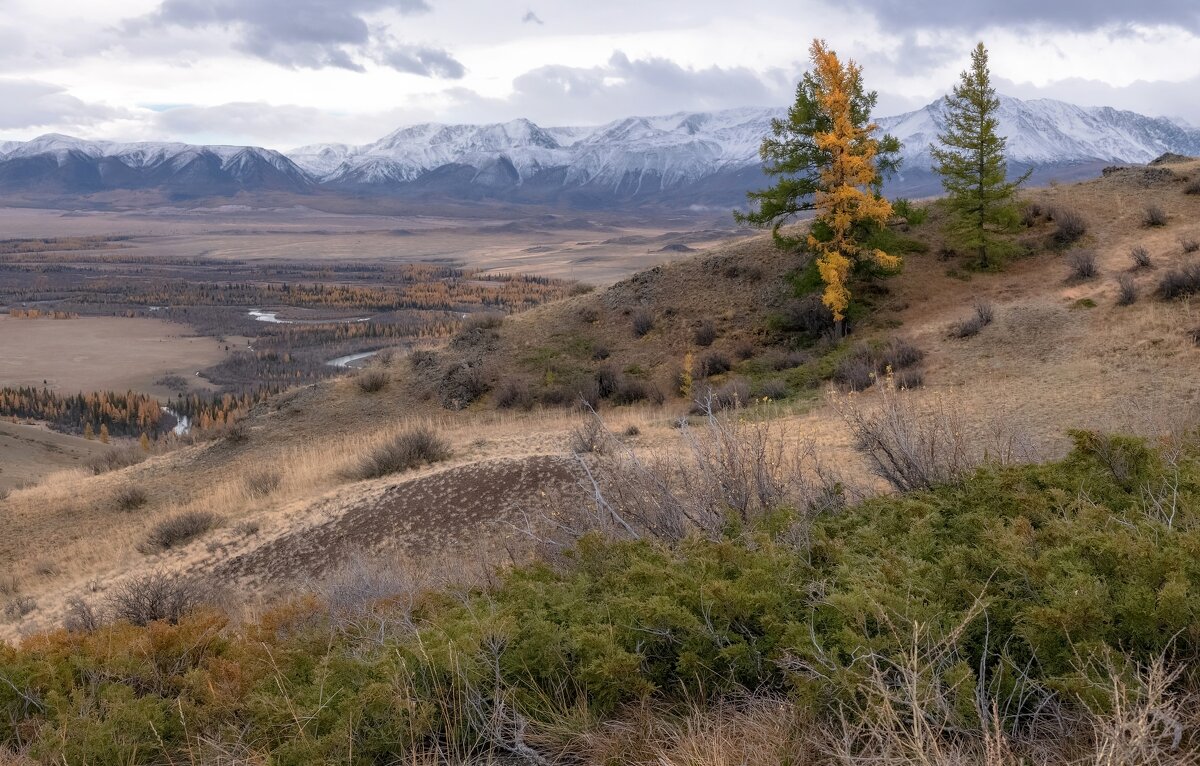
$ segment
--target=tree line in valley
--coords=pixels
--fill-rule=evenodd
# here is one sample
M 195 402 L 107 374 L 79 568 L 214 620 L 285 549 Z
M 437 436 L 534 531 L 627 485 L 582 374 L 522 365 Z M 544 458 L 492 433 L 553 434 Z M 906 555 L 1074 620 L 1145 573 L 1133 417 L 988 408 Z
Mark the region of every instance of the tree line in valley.
M 57 430 L 107 442 L 111 438 L 132 438 L 156 441 L 171 433 L 181 418 L 187 418 L 191 428 L 203 430 L 225 427 L 237 421 L 256 403 L 275 393 L 277 389 L 262 388 L 241 393 L 179 395 L 168 402 L 169 411 L 163 407 L 158 398 L 131 391 L 61 394 L 44 387 L 0 387 L 0 417 L 35 420 L 47 423 Z

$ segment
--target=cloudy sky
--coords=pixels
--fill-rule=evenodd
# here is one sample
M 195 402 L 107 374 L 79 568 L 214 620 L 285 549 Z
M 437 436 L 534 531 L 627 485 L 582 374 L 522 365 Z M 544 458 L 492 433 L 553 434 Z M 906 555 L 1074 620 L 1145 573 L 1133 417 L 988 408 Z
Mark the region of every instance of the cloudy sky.
M 917 108 L 947 91 L 979 38 L 992 50 L 992 69 L 1002 92 L 1021 97 L 1053 97 L 1088 105 L 1111 105 L 1200 124 L 1200 0 L 904 0 L 845 0 L 841 2 L 729 0 L 121 0 L 0 0 L 0 139 L 24 140 L 49 131 L 95 138 L 255 144 L 284 149 L 311 142 L 366 143 L 402 125 L 427 120 L 481 122 L 526 117 L 545 125 L 595 124 L 626 115 L 787 104 L 813 36 L 863 64 L 868 85 L 879 91 L 881 115 Z

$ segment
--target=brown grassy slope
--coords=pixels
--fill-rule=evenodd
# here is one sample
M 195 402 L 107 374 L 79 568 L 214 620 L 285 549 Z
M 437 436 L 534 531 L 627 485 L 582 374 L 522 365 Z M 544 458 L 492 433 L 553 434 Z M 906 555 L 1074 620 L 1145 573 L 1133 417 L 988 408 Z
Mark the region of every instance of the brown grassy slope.
M 0 493 L 33 483 L 51 473 L 81 465 L 110 448 L 98 442 L 50 431 L 41 427 L 0 421 Z
M 541 464 L 545 457 L 565 455 L 569 433 L 581 418 L 563 409 L 495 412 L 488 397 L 459 413 L 441 409 L 430 380 L 414 375 L 407 360 L 397 358 L 385 366 L 391 381 L 381 392 L 365 394 L 348 378 L 288 392 L 252 415 L 244 442 L 222 440 L 190 447 L 102 477 L 68 475 L 0 501 L 0 578 L 15 575 L 39 607 L 27 616 L 0 622 L 3 635 L 56 624 L 70 595 L 98 598 L 117 578 L 162 567 L 202 575 L 218 571 L 238 576 L 250 588 L 287 587 L 286 577 L 334 567 L 350 549 L 431 553 L 460 543 L 502 545 L 516 534 L 504 523 L 517 508 L 485 492 L 462 492 L 516 460 L 514 497 L 548 497 L 571 481 Z M 927 353 L 924 398 L 943 397 L 963 411 L 965 426 L 986 436 L 998 420 L 1023 432 L 1047 453 L 1061 449 L 1067 427 L 1120 428 L 1152 432 L 1195 411 L 1199 397 L 1193 375 L 1200 355 L 1189 333 L 1200 324 L 1193 301 L 1162 303 L 1148 294 L 1168 267 L 1187 261 L 1178 240 L 1200 236 L 1200 197 L 1183 195 L 1181 178 L 1200 176 L 1200 162 L 1170 166 L 1170 177 L 1148 178 L 1136 170 L 1081 184 L 1030 191 L 1026 197 L 1047 206 L 1076 209 L 1091 225 L 1082 245 L 1096 250 L 1101 276 L 1088 282 L 1070 282 L 1063 253 L 1049 249 L 1011 262 L 1002 273 L 971 273 L 965 260 L 941 260 L 936 222 L 910 232 L 931 242 L 930 254 L 910 256 L 902 275 L 886 281 L 876 314 L 860 328 L 859 338 L 912 337 Z M 689 348 L 696 323 L 711 318 L 720 334 L 713 348 L 729 350 L 746 341 L 765 354 L 763 321 L 788 294 L 783 276 L 798 265 L 796 257 L 777 252 L 765 236 L 645 272 L 610 288 L 508 318 L 487 335 L 481 370 L 493 385 L 515 376 L 541 383 L 549 376 L 590 375 L 602 362 L 591 359 L 594 346 L 607 345 L 610 365 L 661 384 Z M 369 447 L 409 423 L 429 423 L 451 442 L 452 461 L 408 474 L 361 482 L 346 479 L 346 471 Z M 787 429 L 815 439 L 828 456 L 860 475 L 844 429 L 831 408 L 771 409 Z M 149 556 L 137 549 L 152 524 L 179 511 L 215 511 L 224 525 L 183 548 Z M 687 404 L 671 399 L 665 408 L 608 409 L 615 431 L 634 423 L 642 432 L 632 443 L 647 448 L 677 444 L 670 422 Z M 1115 277 L 1129 268 L 1128 250 L 1136 244 L 1148 247 L 1158 267 L 1133 275 L 1144 294 L 1134 306 L 1115 306 Z M 997 322 L 969 341 L 946 338 L 947 325 L 966 315 L 977 297 L 994 302 Z M 145 490 L 148 502 L 134 511 L 116 510 L 115 495 L 129 485 Z M 654 312 L 655 328 L 639 339 L 632 331 L 630 315 L 641 307 Z M 1170 214 L 1166 228 L 1141 227 L 1142 208 L 1157 203 Z M 264 470 L 279 473 L 279 486 L 260 496 L 250 489 Z M 296 568 L 274 562 L 310 536 L 312 542 Z M 1043 221 L 1022 236 L 1042 243 L 1055 224 Z M 469 345 L 440 353 L 442 366 L 479 349 Z M 393 509 L 419 522 L 373 522 Z

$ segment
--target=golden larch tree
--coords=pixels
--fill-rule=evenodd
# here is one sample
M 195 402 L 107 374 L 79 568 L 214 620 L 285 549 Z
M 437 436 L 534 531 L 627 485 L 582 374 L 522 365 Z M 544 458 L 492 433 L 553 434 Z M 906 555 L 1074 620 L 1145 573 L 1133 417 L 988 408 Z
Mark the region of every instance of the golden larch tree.
M 862 91 L 861 68 L 851 60 L 843 65 L 835 52 L 828 49 L 823 41 L 815 39 L 810 50 L 814 67 L 815 94 L 821 108 L 829 116 L 829 129 L 814 135 L 815 144 L 829 159 L 820 169 L 818 187 L 812 200 L 818 213 L 807 241 L 816 256 L 818 270 L 825 285 L 823 300 L 837 322 L 842 323 L 851 299 L 847 282 L 855 262 L 869 257 L 884 268 L 892 269 L 899 266 L 901 260 L 878 249 L 865 252 L 856 235 L 855 225 L 872 222 L 884 226 L 892 215 L 891 204 L 871 188 L 879 176 L 876 160 L 880 145 L 873 136 L 878 126 L 857 119 L 852 107 L 851 96 Z

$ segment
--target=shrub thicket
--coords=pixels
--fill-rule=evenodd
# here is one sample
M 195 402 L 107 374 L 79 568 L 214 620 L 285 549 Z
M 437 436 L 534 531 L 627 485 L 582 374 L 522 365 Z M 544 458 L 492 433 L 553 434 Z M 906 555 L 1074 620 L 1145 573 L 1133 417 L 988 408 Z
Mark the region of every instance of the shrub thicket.
M 0 649 L 0 747 L 19 748 L 36 762 L 94 763 L 193 762 L 201 745 L 253 762 L 432 762 L 451 753 L 462 763 L 516 757 L 538 763 L 596 736 L 598 722 L 632 710 L 660 709 L 664 721 L 690 704 L 733 702 L 754 693 L 798 700 L 810 733 L 885 722 L 885 715 L 916 702 L 908 692 L 936 702 L 924 745 L 986 727 L 995 708 L 1007 711 L 990 732 L 994 742 L 1053 744 L 1067 737 L 1083 748 L 1105 747 L 1094 731 L 1071 727 L 1092 711 L 1140 710 L 1147 686 L 1113 697 L 1164 653 L 1184 665 L 1200 651 L 1200 466 L 1192 450 L 1167 454 L 1138 439 L 1077 434 L 1075 451 L 1060 463 L 1018 468 L 986 467 L 956 483 L 909 494 L 879 497 L 812 520 L 801 538 L 795 534 L 796 511 L 779 510 L 749 525 L 730 524 L 725 535 L 668 544 L 585 536 L 559 564 L 513 567 L 488 588 L 391 605 L 382 598 L 350 624 L 303 600 L 275 611 L 245 630 L 222 632 L 223 620 L 209 612 L 186 614 L 200 599 L 180 598 L 174 581 L 139 582 L 124 621 L 81 633 L 62 632 Z M 1173 760 L 1119 760 L 1125 763 L 1188 763 L 1189 734 L 1172 735 L 1187 720 L 1169 705 L 1153 717 L 1156 747 Z M 1168 671 L 1156 694 L 1169 700 L 1197 683 Z M 984 763 L 953 758 L 929 763 Z M 130 625 L 163 618 L 149 629 Z

